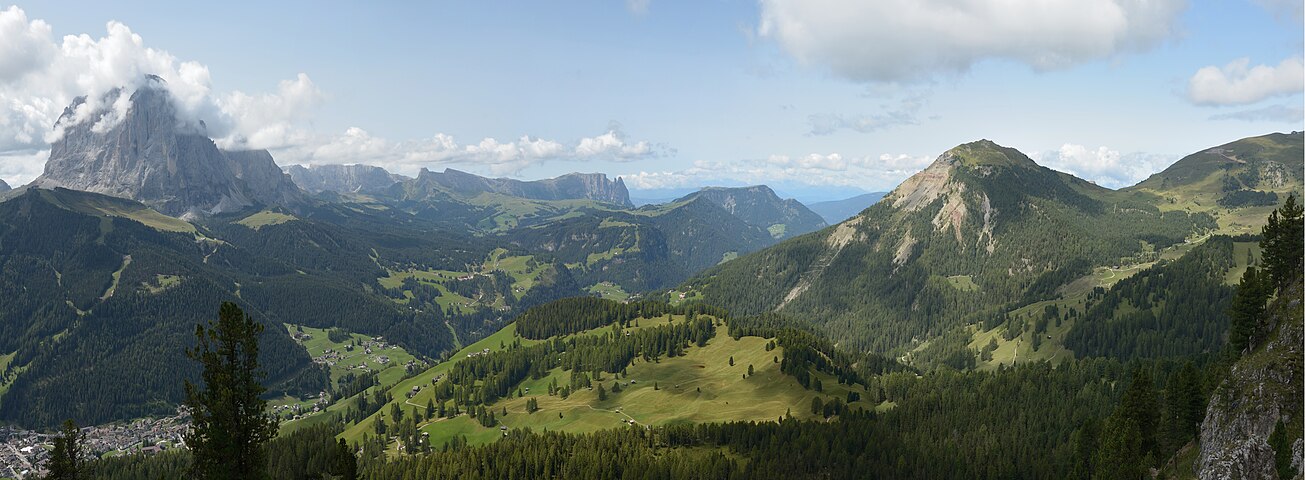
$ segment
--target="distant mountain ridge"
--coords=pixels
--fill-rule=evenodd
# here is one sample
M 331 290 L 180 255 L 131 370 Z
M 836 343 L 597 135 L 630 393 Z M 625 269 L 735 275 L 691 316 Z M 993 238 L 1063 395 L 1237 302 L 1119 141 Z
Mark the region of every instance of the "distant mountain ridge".
M 627 207 L 633 207 L 628 191 L 622 179 L 610 180 L 603 173 L 571 173 L 548 179 L 526 181 L 504 178 L 488 178 L 449 168 L 441 172 L 434 172 L 423 168 L 415 179 L 406 183 L 429 189 L 435 189 L 465 197 L 474 196 L 481 193 L 494 193 L 535 200 L 560 200 L 587 199 Z
M 888 192 L 872 192 L 851 197 L 846 199 L 811 203 L 805 206 L 820 216 L 829 224 L 836 224 L 853 217 L 883 198 Z
M 11 190 L 11 187 L 2 179 L 0 179 L 0 192 L 5 192 Z
M 319 193 L 327 191 L 339 193 L 353 193 L 367 191 L 383 190 L 397 183 L 409 179 L 400 175 L 390 173 L 383 168 L 369 165 L 357 164 L 353 165 L 291 165 L 284 168 L 286 172 L 299 187 L 311 193 Z
M 116 89 L 106 94 L 105 107 L 93 113 L 90 119 L 74 123 L 75 109 L 86 102 L 86 97 L 78 97 L 55 124 L 65 129 L 63 135 L 51 145 L 51 152 L 43 173 L 32 185 L 47 188 L 62 187 L 112 195 L 141 201 L 169 215 L 199 216 L 234 211 L 261 204 L 296 208 L 304 203 L 302 193 L 274 162 L 267 151 L 223 151 L 203 133 L 179 126 L 171 96 L 162 80 L 152 75 L 130 95 L 130 105 L 122 118 L 107 128 L 113 104 L 126 90 Z
M 801 203 L 792 199 L 781 199 L 770 187 L 763 185 L 744 187 L 707 187 L 676 200 L 672 203 L 690 202 L 701 199 L 719 206 L 749 225 L 768 230 L 774 238 L 783 239 L 824 228 L 827 224 L 821 217 Z

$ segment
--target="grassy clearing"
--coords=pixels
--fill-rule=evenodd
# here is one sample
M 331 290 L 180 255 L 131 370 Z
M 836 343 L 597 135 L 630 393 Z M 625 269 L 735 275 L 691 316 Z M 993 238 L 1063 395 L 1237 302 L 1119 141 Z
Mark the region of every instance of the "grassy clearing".
M 703 295 L 698 290 L 691 290 L 686 292 L 676 291 L 671 291 L 669 297 L 669 303 L 672 305 L 678 305 L 687 302 L 696 301 L 700 301 L 703 299 Z
M 160 293 L 181 283 L 182 277 L 174 275 L 155 274 L 155 282 L 151 283 L 142 283 L 142 287 L 151 294 L 155 294 Z
M 1075 355 L 1073 351 L 1064 347 L 1064 339 L 1074 324 L 1074 319 L 1062 320 L 1058 326 L 1056 320 L 1049 320 L 1045 331 L 1038 334 L 1040 343 L 1039 348 L 1034 349 L 1032 328 L 1035 321 L 1042 316 L 1048 306 L 1056 305 L 1062 317 L 1071 307 L 1081 313 L 1084 309 L 1086 296 L 1078 296 L 1063 299 L 1038 302 L 1010 312 L 1012 318 L 1024 320 L 1027 326 L 1022 334 L 1010 340 L 1006 340 L 1004 336 L 1006 328 L 1000 326 L 984 333 L 976 327 L 970 327 L 974 337 L 968 347 L 981 350 L 995 340 L 998 346 L 992 353 L 992 359 L 988 361 L 979 360 L 977 369 L 987 371 L 995 370 L 999 365 L 1045 361 L 1057 363 L 1073 359 Z
M 787 225 L 782 223 L 780 224 L 775 224 L 768 227 L 767 229 L 771 236 L 776 239 L 784 237 L 786 233 Z
M 132 259 L 130 255 L 125 255 L 123 258 L 123 262 L 121 266 L 111 274 L 112 282 L 100 298 L 101 301 L 106 300 L 114 295 L 119 284 L 122 272 L 131 264 Z
M 722 264 L 730 261 L 736 259 L 740 254 L 736 251 L 729 251 L 724 253 L 721 260 L 718 264 Z
M 619 301 L 624 301 L 629 298 L 629 294 L 623 290 L 621 286 L 611 282 L 600 282 L 585 289 L 591 293 L 597 295 L 602 298 Z
M 255 230 L 259 230 L 263 227 L 287 223 L 298 219 L 293 216 L 267 210 L 263 210 L 239 220 L 236 223 Z
M 946 277 L 949 284 L 954 288 L 960 291 L 969 292 L 978 291 L 980 288 L 978 284 L 974 282 L 971 276 L 967 275 L 955 275 Z
M 1249 266 L 1259 265 L 1263 259 L 1261 250 L 1257 242 L 1234 242 L 1233 257 L 1235 264 L 1233 268 L 1228 271 L 1225 277 L 1225 283 L 1229 285 L 1234 285 L 1238 283 Z

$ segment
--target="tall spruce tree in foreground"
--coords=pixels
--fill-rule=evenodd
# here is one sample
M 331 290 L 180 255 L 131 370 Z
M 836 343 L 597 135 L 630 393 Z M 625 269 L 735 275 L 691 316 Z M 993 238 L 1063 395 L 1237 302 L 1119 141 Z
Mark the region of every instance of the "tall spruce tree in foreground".
M 1268 275 L 1262 274 L 1254 267 L 1248 267 L 1236 289 L 1228 312 L 1230 320 L 1229 343 L 1235 353 L 1240 353 L 1254 348 L 1265 332 L 1261 324 L 1265 315 L 1267 301 L 1273 290 L 1273 286 Z
M 83 436 L 74 422 L 70 419 L 63 424 L 62 436 L 54 440 L 54 447 L 46 466 L 48 472 L 44 479 L 49 480 L 75 480 L 83 478 Z
M 1305 219 L 1303 219 L 1303 209 L 1293 194 L 1289 195 L 1282 207 L 1270 214 L 1267 224 L 1262 229 L 1263 238 L 1260 243 L 1266 272 L 1271 278 L 1274 286 L 1280 291 L 1286 287 L 1301 274 L 1303 261 L 1305 261 Z
M 266 456 L 262 445 L 276 436 L 278 426 L 275 418 L 265 412 L 265 401 L 259 397 L 266 390 L 260 382 L 262 374 L 258 365 L 258 338 L 263 328 L 233 303 L 223 302 L 217 323 L 196 327 L 196 347 L 187 351 L 187 356 L 203 364 L 203 390 L 186 380 L 186 404 L 192 417 L 192 427 L 184 439 L 193 456 L 192 472 L 193 478 L 221 480 L 252 479 L 266 478 Z

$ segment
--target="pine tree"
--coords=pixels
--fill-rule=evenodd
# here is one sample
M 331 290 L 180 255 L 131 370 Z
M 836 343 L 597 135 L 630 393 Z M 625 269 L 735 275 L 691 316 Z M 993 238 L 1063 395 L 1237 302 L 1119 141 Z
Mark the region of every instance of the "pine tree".
M 607 393 L 602 384 L 598 384 L 597 397 L 599 401 L 605 401 L 607 398 Z
M 46 464 L 47 473 L 45 480 L 75 480 L 83 478 L 83 435 L 72 420 L 66 420 L 63 426 L 62 436 L 54 440 L 54 447 Z
M 1253 348 L 1261 340 L 1264 333 L 1261 324 L 1265 316 L 1265 305 L 1270 294 L 1272 287 L 1265 275 L 1261 275 L 1255 267 L 1248 267 L 1237 287 L 1228 312 L 1230 319 L 1229 343 L 1235 353 L 1241 353 Z
M 1267 223 L 1262 229 L 1263 238 L 1260 243 L 1265 271 L 1272 280 L 1273 286 L 1280 291 L 1284 289 L 1296 278 L 1300 275 L 1305 255 L 1305 222 L 1302 218 L 1302 206 L 1298 204 L 1294 195 L 1290 195 L 1280 209 L 1271 212 Z
M 192 417 L 192 427 L 184 439 L 192 454 L 192 477 L 203 479 L 253 479 L 266 477 L 266 456 L 262 445 L 276 436 L 278 426 L 276 418 L 266 413 L 266 402 L 260 398 L 266 389 L 260 382 L 262 375 L 258 362 L 258 337 L 264 328 L 233 303 L 224 302 L 220 308 L 218 322 L 196 326 L 196 346 L 186 352 L 188 357 L 203 364 L 203 390 L 186 380 L 186 405 Z
M 335 468 L 333 468 L 334 473 L 342 480 L 358 480 L 358 458 L 354 457 L 354 449 L 350 449 L 345 441 L 345 438 L 341 438 L 335 447 Z
M 1100 437 L 1100 443 L 1093 462 L 1095 470 L 1092 478 L 1104 480 L 1142 479 L 1147 470 L 1143 452 L 1142 432 L 1134 417 L 1117 410 L 1106 422 Z

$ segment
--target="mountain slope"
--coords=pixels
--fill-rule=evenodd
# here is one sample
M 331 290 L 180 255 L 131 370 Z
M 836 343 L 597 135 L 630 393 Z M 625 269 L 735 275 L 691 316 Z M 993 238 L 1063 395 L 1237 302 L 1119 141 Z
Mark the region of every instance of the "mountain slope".
M 297 207 L 303 204 L 302 193 L 276 165 L 266 151 L 221 151 L 203 132 L 203 125 L 185 126 L 180 124 L 169 92 L 161 79 L 151 77 L 130 95 L 126 112 L 119 118 L 113 107 L 120 96 L 129 94 L 122 88 L 107 93 L 102 104 L 106 106 L 92 113 L 89 119 L 81 119 L 78 109 L 87 102 L 82 96 L 67 108 L 55 126 L 64 132 L 51 146 L 51 153 L 43 174 L 33 184 L 44 188 L 63 187 L 139 200 L 168 215 L 206 215 L 238 210 L 258 204 Z
M 817 202 L 806 205 L 810 210 L 818 214 L 829 224 L 837 224 L 854 216 L 877 202 L 885 196 L 887 192 L 872 192 L 841 200 Z
M 3 179 L 2 179 L 0 179 L 0 192 L 6 192 L 12 189 L 11 188 Z
M 847 341 L 846 346 L 891 352 L 941 334 L 954 326 L 1001 314 L 1006 304 L 1022 301 L 1025 291 L 1039 276 L 1074 267 L 1079 261 L 1099 266 L 1144 252 L 1144 246 L 1161 247 L 1181 242 L 1189 235 L 1214 227 L 1209 216 L 1162 211 L 1151 205 L 1040 166 L 1021 153 L 985 140 L 954 147 L 863 213 L 836 226 L 796 238 L 709 270 L 686 284 L 686 288 L 702 292 L 705 301 L 741 314 L 777 310 L 810 319 L 827 335 Z M 961 278 L 976 288 L 959 288 L 953 278 Z
M 788 238 L 817 230 L 826 226 L 822 218 L 796 200 L 779 198 L 770 188 L 764 185 L 747 187 L 732 188 L 722 187 L 709 187 L 676 200 L 672 203 L 686 202 L 701 199 L 714 203 L 749 225 L 769 230 L 776 239 Z
M 1228 233 L 1257 233 L 1269 211 L 1276 207 L 1291 192 L 1300 197 L 1305 176 L 1305 132 L 1291 132 L 1245 138 L 1186 156 L 1164 170 L 1131 187 L 1121 190 L 1148 198 L 1162 209 L 1208 212 L 1217 217 L 1221 230 Z

